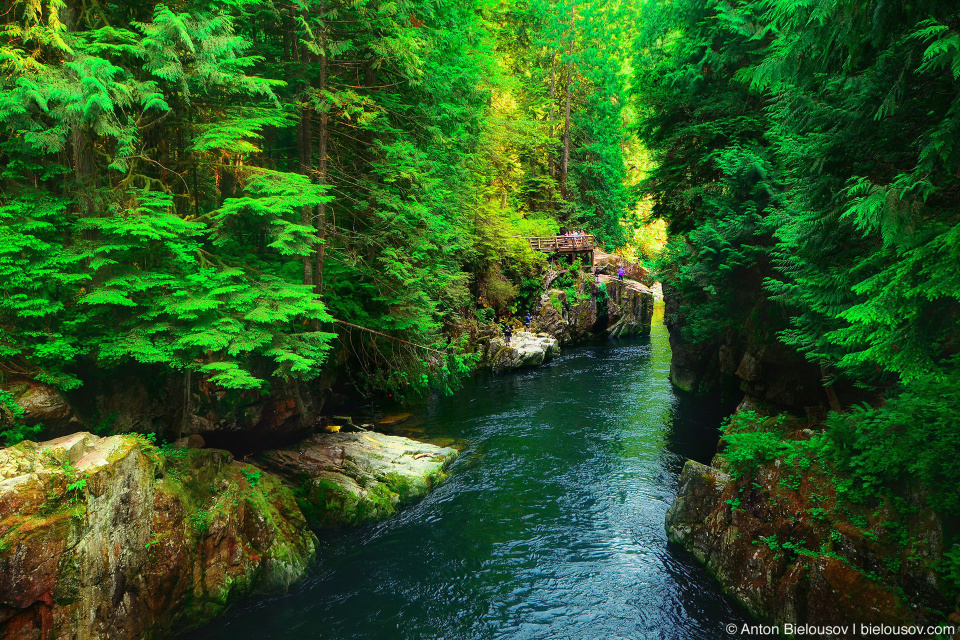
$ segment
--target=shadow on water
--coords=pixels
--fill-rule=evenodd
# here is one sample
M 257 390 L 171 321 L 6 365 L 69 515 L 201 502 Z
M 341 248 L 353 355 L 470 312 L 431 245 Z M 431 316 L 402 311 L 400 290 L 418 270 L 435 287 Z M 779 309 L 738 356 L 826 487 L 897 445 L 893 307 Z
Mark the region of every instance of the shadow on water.
M 686 553 L 667 544 L 663 523 L 668 506 L 675 497 L 678 474 L 687 456 L 707 463 L 715 447 L 722 408 L 714 402 L 676 396 L 668 380 L 670 355 L 665 328 L 657 321 L 651 336 L 568 349 L 548 366 L 504 376 L 475 376 L 452 398 L 432 398 L 419 415 L 394 431 L 433 441 L 455 439 L 463 448 L 449 480 L 424 500 L 386 521 L 355 530 L 323 535 L 315 572 L 292 593 L 284 597 L 247 603 L 189 636 L 198 639 L 495 639 L 643 639 L 710 640 L 727 637 L 724 625 L 748 622 Z

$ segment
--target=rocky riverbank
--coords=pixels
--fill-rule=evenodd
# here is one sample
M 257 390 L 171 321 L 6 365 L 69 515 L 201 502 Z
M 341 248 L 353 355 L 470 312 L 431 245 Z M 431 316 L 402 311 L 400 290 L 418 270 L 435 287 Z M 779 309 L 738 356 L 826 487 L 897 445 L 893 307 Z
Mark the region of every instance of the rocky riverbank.
M 715 342 L 694 342 L 679 291 L 665 285 L 665 319 L 672 347 L 671 381 L 682 390 L 694 393 L 718 392 L 728 400 L 743 399 L 720 442 L 710 467 L 688 461 L 682 473 L 678 496 L 666 517 L 668 539 L 684 547 L 714 575 L 723 588 L 763 622 L 818 625 L 869 624 L 938 624 L 947 620 L 960 626 L 956 592 L 943 573 L 944 553 L 954 541 L 951 526 L 932 510 L 918 486 L 896 488 L 897 499 L 852 500 L 843 492 L 847 480 L 836 468 L 827 449 L 824 421 L 829 410 L 872 399 L 851 385 L 823 387 L 824 372 L 778 340 L 776 333 L 787 326 L 781 311 L 765 299 L 741 300 L 748 312 L 744 324 L 724 332 Z
M 498 373 L 515 369 L 541 365 L 560 352 L 560 346 L 573 344 L 601 336 L 613 338 L 649 333 L 655 300 L 660 291 L 632 279 L 621 280 L 604 272 L 597 277 L 590 273 L 572 269 L 547 272 L 543 280 L 543 291 L 531 310 L 533 332 L 522 331 L 518 322 L 514 321 L 515 330 L 509 347 L 498 327 L 488 326 L 477 341 L 482 363 Z M 649 272 L 637 265 L 623 262 L 619 257 L 601 253 L 602 264 L 598 263 L 599 269 L 614 272 L 623 264 L 629 265 L 631 275 L 646 278 Z
M 911 625 L 960 624 L 957 602 L 939 570 L 945 548 L 945 525 L 915 488 L 907 492 L 906 501 L 917 508 L 896 511 L 890 503 L 856 504 L 837 494 L 842 482 L 828 461 L 818 456 L 822 433 L 792 419 L 760 418 L 748 425 L 745 438 L 737 446 L 759 448 L 748 458 L 744 448 L 735 453 L 727 440 L 734 437 L 730 427 L 710 467 L 688 460 L 682 472 L 678 495 L 665 518 L 668 538 L 686 549 L 716 577 L 723 589 L 759 619 L 767 623 L 824 626 L 860 624 Z M 861 637 L 838 634 L 820 638 Z
M 264 453 L 254 463 L 235 460 L 229 452 L 212 449 L 158 447 L 142 436 L 119 435 L 101 438 L 84 432 L 42 443 L 24 442 L 0 451 L 0 638 L 108 638 L 120 640 L 167 635 L 212 618 L 242 596 L 285 590 L 304 576 L 316 554 L 316 537 L 310 528 L 355 524 L 391 515 L 401 505 L 419 498 L 444 477 L 444 470 L 457 453 L 453 450 L 377 433 L 319 434 L 297 447 Z

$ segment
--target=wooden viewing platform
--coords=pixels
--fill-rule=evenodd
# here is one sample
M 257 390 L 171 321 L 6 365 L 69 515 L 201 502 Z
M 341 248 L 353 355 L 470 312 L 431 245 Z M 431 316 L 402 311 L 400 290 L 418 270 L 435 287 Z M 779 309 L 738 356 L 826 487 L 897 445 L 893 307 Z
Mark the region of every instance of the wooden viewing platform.
M 588 266 L 593 264 L 593 255 L 595 247 L 595 237 L 591 235 L 575 236 L 568 236 L 526 237 L 531 249 L 545 253 L 552 256 L 557 254 L 574 256 L 578 254 L 589 254 Z

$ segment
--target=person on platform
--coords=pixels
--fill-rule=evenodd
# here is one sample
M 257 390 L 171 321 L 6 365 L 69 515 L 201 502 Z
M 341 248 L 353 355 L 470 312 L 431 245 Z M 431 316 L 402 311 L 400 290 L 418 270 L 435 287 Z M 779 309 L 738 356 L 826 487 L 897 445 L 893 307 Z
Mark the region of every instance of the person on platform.
M 623 282 L 625 274 L 625 269 L 621 266 L 617 269 L 618 280 Z

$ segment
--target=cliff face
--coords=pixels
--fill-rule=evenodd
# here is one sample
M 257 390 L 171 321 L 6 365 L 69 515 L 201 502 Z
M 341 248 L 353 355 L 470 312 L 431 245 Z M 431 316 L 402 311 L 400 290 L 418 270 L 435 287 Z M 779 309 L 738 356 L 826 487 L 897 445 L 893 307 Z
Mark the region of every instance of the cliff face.
M 788 411 L 801 414 L 829 405 L 829 398 L 822 386 L 822 373 L 818 367 L 806 361 L 802 355 L 778 342 L 777 333 L 786 327 L 786 321 L 775 305 L 763 299 L 742 301 L 748 310 L 744 324 L 704 344 L 695 344 L 685 337 L 685 328 L 688 322 L 681 312 L 682 302 L 679 291 L 664 283 L 665 323 L 669 330 L 672 355 L 670 377 L 674 385 L 687 392 L 702 394 L 719 392 L 728 399 L 736 401 L 743 397 L 751 404 L 763 407 L 771 412 Z
M 714 458 L 712 468 L 689 460 L 682 471 L 678 496 L 666 516 L 667 538 L 689 550 L 717 579 L 723 588 L 759 619 L 773 624 L 846 625 L 854 624 L 921 625 L 943 624 L 947 613 L 954 624 L 960 621 L 956 602 L 944 596 L 944 586 L 936 570 L 943 553 L 944 535 L 942 522 L 932 510 L 919 507 L 903 519 L 884 503 L 861 507 L 837 498 L 837 479 L 827 463 L 788 453 L 735 471 L 721 453 Z M 804 429 L 775 434 L 789 444 L 820 437 L 814 430 Z M 922 506 L 922 497 L 913 493 L 908 499 Z M 860 637 L 856 634 L 820 637 Z
M 670 371 L 671 382 L 680 389 L 689 393 L 704 394 L 713 392 L 724 386 L 729 386 L 729 381 L 724 385 L 720 375 L 720 363 L 721 343 L 713 343 L 702 345 L 693 344 L 683 337 L 686 320 L 679 311 L 681 304 L 680 293 L 665 282 L 663 286 L 664 298 L 664 324 L 668 327 L 670 344 L 672 353 Z M 729 347 L 724 347 L 724 354 L 729 353 Z
M 703 563 L 728 593 L 764 622 L 818 625 L 881 624 L 939 624 L 950 614 L 952 623 L 960 623 L 956 601 L 938 573 L 944 550 L 944 526 L 937 514 L 928 508 L 919 490 L 903 492 L 901 509 L 881 501 L 868 505 L 855 504 L 836 492 L 843 482 L 825 454 L 820 457 L 814 444 L 824 442 L 822 421 L 828 409 L 862 399 L 854 389 L 824 389 L 822 371 L 776 339 L 787 322 L 774 304 L 766 300 L 744 301 L 744 321 L 709 344 L 691 344 L 686 340 L 679 292 L 665 285 L 665 316 L 673 351 L 671 378 L 678 387 L 691 392 L 723 391 L 729 399 L 742 399 L 735 421 L 756 435 L 735 452 L 730 446 L 735 427 L 729 426 L 710 467 L 688 461 L 682 473 L 678 496 L 665 518 L 668 537 Z M 781 413 L 781 418 L 762 417 Z
M 26 442 L 0 451 L 0 638 L 91 638 L 132 639 L 161 635 L 215 616 L 236 599 L 255 592 L 282 590 L 301 578 L 314 557 L 316 541 L 288 489 L 252 465 L 241 464 L 225 451 L 181 449 L 162 454 L 144 439 L 125 435 L 99 438 L 86 432 L 40 444 Z
M 601 278 L 601 283 L 605 285 L 606 291 L 606 311 L 607 325 L 605 329 L 607 336 L 612 338 L 649 333 L 653 316 L 654 301 L 655 297 L 652 289 L 638 282 L 630 280 L 619 281 L 615 278 Z

